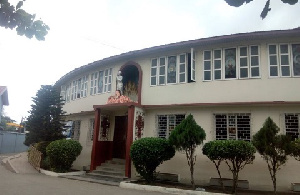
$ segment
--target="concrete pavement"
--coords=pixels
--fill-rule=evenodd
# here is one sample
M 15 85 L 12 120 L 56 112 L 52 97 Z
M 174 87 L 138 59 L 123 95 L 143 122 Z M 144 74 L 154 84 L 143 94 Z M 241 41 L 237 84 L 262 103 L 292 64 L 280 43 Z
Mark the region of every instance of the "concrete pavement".
M 72 195 L 83 194 L 85 195 L 90 194 L 113 194 L 132 195 L 143 194 L 150 195 L 166 193 L 173 194 L 205 195 L 216 193 L 213 193 L 198 191 L 183 190 L 171 188 L 167 188 L 155 186 L 146 186 L 123 182 L 118 186 L 103 185 L 98 183 L 87 182 L 57 177 L 53 177 L 42 174 L 31 166 L 28 161 L 27 152 L 23 152 L 23 153 L 5 156 L 5 159 L 0 153 L 0 161 L 2 158 L 2 166 L 0 166 L 0 194 L 5 194 L 9 195 L 13 194 L 32 195 L 36 194 L 41 195 L 45 194 L 49 195 L 54 194 L 68 194 Z

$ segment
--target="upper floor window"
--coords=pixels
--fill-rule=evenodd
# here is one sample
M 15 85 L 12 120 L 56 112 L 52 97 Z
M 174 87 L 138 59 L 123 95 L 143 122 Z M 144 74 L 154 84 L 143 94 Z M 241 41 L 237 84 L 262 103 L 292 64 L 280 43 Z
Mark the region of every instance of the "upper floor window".
M 168 138 L 171 132 L 171 131 L 175 129 L 175 127 L 181 123 L 181 121 L 185 119 L 185 115 L 183 114 L 177 114 L 175 115 L 157 115 L 157 131 L 158 137 L 163 138 Z
M 78 98 L 86 97 L 87 95 L 88 80 L 88 76 L 86 75 L 78 79 L 73 81 L 72 83 L 71 92 L 71 100 L 80 99 Z
M 110 69 L 105 69 L 103 72 L 103 70 L 95 72 L 91 74 L 90 87 L 90 95 L 100 94 L 102 93 L 106 93 L 111 91 L 112 75 L 112 68 L 108 68 Z
M 150 80 L 151 86 L 160 85 L 172 84 L 181 83 L 185 83 L 188 81 L 195 81 L 195 53 L 193 49 L 192 48 L 191 53 L 185 53 L 177 55 L 166 56 L 158 57 L 160 58 L 155 58 L 151 60 L 151 71 Z
M 250 119 L 251 115 L 248 113 L 240 113 L 236 114 L 215 114 L 215 124 L 216 136 L 216 140 L 228 140 L 226 139 L 233 140 L 241 140 L 250 141 L 250 130 L 251 132 L 250 125 Z
M 210 50 L 204 51 L 203 56 L 203 80 L 206 81 L 228 79 L 234 79 L 241 78 L 239 79 L 248 78 L 256 78 L 260 77 L 259 64 L 260 59 L 259 58 L 259 46 L 240 46 L 242 47 L 234 48 L 220 49 Z
M 269 56 L 269 73 L 270 77 L 299 77 L 300 75 L 300 44 L 271 44 L 268 46 Z

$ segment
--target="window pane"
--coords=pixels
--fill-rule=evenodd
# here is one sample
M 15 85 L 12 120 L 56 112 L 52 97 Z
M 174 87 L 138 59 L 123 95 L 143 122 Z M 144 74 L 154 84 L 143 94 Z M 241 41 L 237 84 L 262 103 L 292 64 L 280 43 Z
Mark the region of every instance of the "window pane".
M 214 50 L 214 58 L 216 59 L 217 58 L 221 58 L 221 50 Z
M 185 74 L 180 74 L 180 82 L 185 82 Z
M 165 76 L 160 76 L 159 79 L 159 83 L 160 85 L 165 84 Z
M 277 53 L 276 50 L 276 45 L 269 45 L 269 54 L 276 54 Z
M 288 45 L 280 45 L 280 51 L 281 55 L 283 53 L 288 53 Z
M 98 93 L 102 93 L 103 91 L 103 84 L 104 86 L 103 79 L 103 71 L 100 71 L 99 73 L 98 88 Z
M 248 66 L 247 62 L 247 58 L 240 58 L 240 66 L 243 67 L 247 67 Z
M 294 76 L 300 76 L 300 44 L 293 44 L 292 46 L 293 62 L 293 72 Z
M 270 68 L 270 76 L 278 76 L 278 71 L 277 67 L 273 67 L 275 66 L 271 67 Z
M 251 46 L 251 55 L 258 55 L 258 46 Z
M 185 63 L 185 55 L 180 55 L 180 63 Z
M 167 76 L 168 83 L 176 83 L 176 56 L 171 56 L 169 57 L 168 58 L 168 78 Z
M 210 61 L 205 61 L 204 64 L 204 70 L 211 70 L 211 65 Z
M 211 72 L 209 71 L 205 71 L 204 74 L 204 80 L 211 80 Z
M 151 76 L 155 76 L 156 74 L 156 68 L 151 68 Z
M 236 49 L 234 48 L 230 49 L 225 49 L 225 78 L 236 78 Z
M 221 79 L 221 70 L 217 70 L 216 72 L 215 70 L 215 79 Z
M 281 55 L 281 65 L 289 65 L 289 62 L 288 55 Z
M 252 56 L 251 59 L 251 66 L 258 66 L 259 64 L 258 60 L 258 56 Z
M 156 77 L 151 77 L 151 85 L 156 85 Z
M 204 60 L 210 60 L 211 58 L 211 52 L 209 51 L 205 51 L 204 54 Z
M 185 72 L 185 64 L 181 65 L 180 66 L 180 72 L 183 72 L 181 73 Z
M 258 77 L 259 75 L 259 68 L 257 67 L 253 67 L 255 68 L 251 68 L 251 77 Z
M 165 64 L 165 58 L 160 58 L 160 66 L 166 65 Z
M 270 56 L 270 65 L 277 65 L 277 57 L 275 56 Z
M 221 60 L 215 60 L 214 63 L 214 68 L 216 69 L 220 69 L 221 67 Z
M 282 66 L 281 69 L 282 76 L 290 76 L 290 70 L 289 66 Z
M 240 56 L 247 56 L 247 47 L 243 47 L 241 48 L 240 49 Z
M 160 75 L 165 75 L 165 67 L 160 67 Z
M 241 68 L 240 71 L 240 77 L 243 78 L 247 78 L 248 76 L 248 68 Z
M 152 67 L 158 66 L 157 65 L 157 59 L 152 59 Z

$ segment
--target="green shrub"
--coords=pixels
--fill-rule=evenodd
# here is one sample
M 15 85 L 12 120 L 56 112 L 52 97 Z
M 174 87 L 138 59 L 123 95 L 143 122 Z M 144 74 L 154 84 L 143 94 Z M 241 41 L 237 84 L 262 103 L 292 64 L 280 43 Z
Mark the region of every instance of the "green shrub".
M 298 140 L 293 141 L 291 145 L 292 149 L 292 155 L 296 160 L 300 161 L 300 139 L 296 139 Z
M 248 142 L 241 140 L 215 140 L 217 141 L 212 141 L 205 144 L 203 148 L 203 154 L 207 156 L 215 165 L 217 169 L 220 178 L 221 178 L 221 174 L 219 170 L 219 166 L 222 161 L 225 161 L 226 163 L 233 175 L 233 184 L 232 193 L 236 193 L 237 184 L 239 173 L 247 164 L 252 164 L 255 157 L 254 155 L 256 151 L 254 146 L 249 142 Z
M 132 145 L 130 151 L 130 155 L 134 165 L 137 171 L 147 182 L 151 182 L 155 180 L 156 176 L 155 171 L 158 166 L 164 161 L 171 159 L 175 154 L 175 149 L 170 145 L 166 139 L 150 137 L 146 138 L 143 138 L 135 141 Z
M 193 115 L 189 114 L 180 124 L 175 127 L 175 128 L 171 133 L 169 139 L 170 144 L 176 148 L 176 150 L 183 151 L 185 151 L 186 156 L 190 170 L 191 176 L 191 182 L 193 189 L 195 189 L 194 174 L 194 167 L 196 160 L 196 156 L 195 152 L 198 145 L 202 144 L 204 142 L 202 141 L 206 139 L 206 134 L 203 128 L 197 124 L 198 123 L 194 120 Z
M 46 149 L 46 153 L 49 158 L 49 162 L 51 169 L 52 170 L 58 172 L 67 172 L 71 167 L 73 163 L 76 159 L 76 157 L 80 155 L 82 148 L 82 147 L 78 141 L 72 140 L 67 140 L 63 139 L 61 140 L 57 140 L 52 142 L 48 145 Z

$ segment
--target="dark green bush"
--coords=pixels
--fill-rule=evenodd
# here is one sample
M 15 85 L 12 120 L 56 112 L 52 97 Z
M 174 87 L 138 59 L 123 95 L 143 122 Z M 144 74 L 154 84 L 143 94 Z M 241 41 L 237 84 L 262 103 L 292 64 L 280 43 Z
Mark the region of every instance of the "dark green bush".
M 57 140 L 52 142 L 48 145 L 46 149 L 46 153 L 49 158 L 49 162 L 51 169 L 52 170 L 58 172 L 67 172 L 71 167 L 73 163 L 76 159 L 76 157 L 80 155 L 82 148 L 81 144 L 77 141 L 73 140 L 67 140 L 63 139 L 61 140 Z
M 175 149 L 170 145 L 166 139 L 150 137 L 146 138 L 143 138 L 135 141 L 132 145 L 130 151 L 130 155 L 134 165 L 137 171 L 147 182 L 151 182 L 155 180 L 156 178 L 155 170 L 162 162 L 171 159 L 175 154 Z

